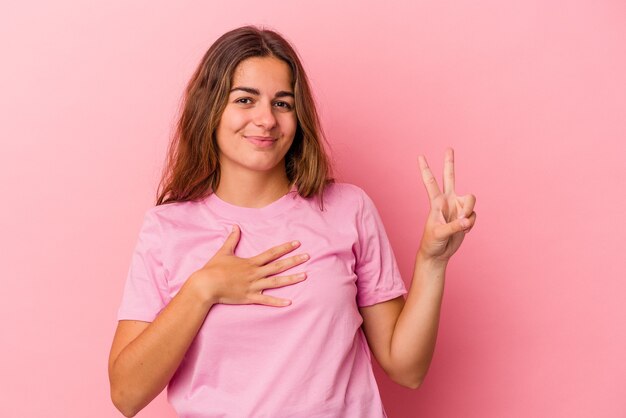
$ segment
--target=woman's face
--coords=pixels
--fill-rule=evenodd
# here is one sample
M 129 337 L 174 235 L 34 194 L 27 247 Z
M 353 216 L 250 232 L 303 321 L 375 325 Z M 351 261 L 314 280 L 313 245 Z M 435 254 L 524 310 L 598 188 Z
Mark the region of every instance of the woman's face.
M 293 141 L 297 126 L 297 122 L 294 104 L 294 93 L 291 85 L 292 75 L 288 64 L 273 57 L 254 57 L 242 61 L 236 68 L 230 93 L 216 133 L 217 144 L 219 149 L 220 170 L 223 176 L 242 170 L 260 172 L 285 171 L 284 158 Z

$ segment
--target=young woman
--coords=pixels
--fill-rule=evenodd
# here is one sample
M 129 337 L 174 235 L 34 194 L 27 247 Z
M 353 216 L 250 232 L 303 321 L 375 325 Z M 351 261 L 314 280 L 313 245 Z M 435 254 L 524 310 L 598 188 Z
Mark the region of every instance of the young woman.
M 375 205 L 359 187 L 332 182 L 316 111 L 305 72 L 293 48 L 278 33 L 246 26 L 225 34 L 210 47 L 188 85 L 184 105 L 157 200 L 157 206 L 147 211 L 134 254 L 118 316 L 119 322 L 110 354 L 109 371 L 113 403 L 125 416 L 133 416 L 168 385 L 168 398 L 180 417 L 385 417 L 372 369 L 370 351 L 393 381 L 417 389 L 427 372 L 435 345 L 446 265 L 475 221 L 474 197 L 455 195 L 452 149 L 446 152 L 443 192 L 439 188 L 423 156 L 418 161 L 431 204 L 408 297 Z

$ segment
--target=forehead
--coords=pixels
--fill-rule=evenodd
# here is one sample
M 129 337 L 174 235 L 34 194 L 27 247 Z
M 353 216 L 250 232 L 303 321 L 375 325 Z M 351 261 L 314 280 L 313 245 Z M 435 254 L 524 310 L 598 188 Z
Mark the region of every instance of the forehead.
M 232 87 L 244 86 L 245 87 L 252 87 L 260 89 L 292 91 L 292 74 L 289 65 L 285 62 L 274 57 L 253 57 L 240 62 L 233 73 Z

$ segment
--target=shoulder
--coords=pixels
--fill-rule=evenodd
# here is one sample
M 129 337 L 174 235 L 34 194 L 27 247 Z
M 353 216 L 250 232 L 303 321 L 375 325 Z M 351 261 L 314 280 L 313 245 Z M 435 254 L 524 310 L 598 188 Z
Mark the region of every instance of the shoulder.
M 348 183 L 333 183 L 328 185 L 324 191 L 324 205 L 328 204 L 331 207 L 335 206 L 348 207 L 353 209 L 360 213 L 363 211 L 368 211 L 375 207 L 374 203 L 367 193 L 361 187 Z
M 324 201 L 328 200 L 330 202 L 335 201 L 339 201 L 351 203 L 355 203 L 362 202 L 366 200 L 371 200 L 365 191 L 361 188 L 355 185 L 348 183 L 331 183 L 324 189 Z
M 204 200 L 195 201 L 175 202 L 154 206 L 146 210 L 144 214 L 144 223 L 158 224 L 162 225 L 173 224 L 184 224 L 186 220 L 194 219 L 198 213 L 202 211 L 205 206 Z

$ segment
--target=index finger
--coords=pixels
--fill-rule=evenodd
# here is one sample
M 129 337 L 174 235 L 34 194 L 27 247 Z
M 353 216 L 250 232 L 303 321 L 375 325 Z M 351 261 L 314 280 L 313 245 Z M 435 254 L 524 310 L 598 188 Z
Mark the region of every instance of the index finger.
M 252 262 L 260 266 L 262 266 L 279 258 L 282 256 L 291 252 L 300 246 L 300 241 L 291 241 L 291 242 L 279 245 L 271 248 L 263 252 L 256 256 L 249 258 Z
M 445 153 L 444 166 L 444 175 L 443 177 L 444 193 L 448 194 L 454 192 L 455 186 L 454 160 L 454 152 L 452 148 L 448 148 Z
M 425 157 L 419 154 L 418 160 L 421 172 L 423 182 L 427 191 L 429 198 L 431 201 L 441 193 L 438 185 L 436 180 L 429 167 Z

